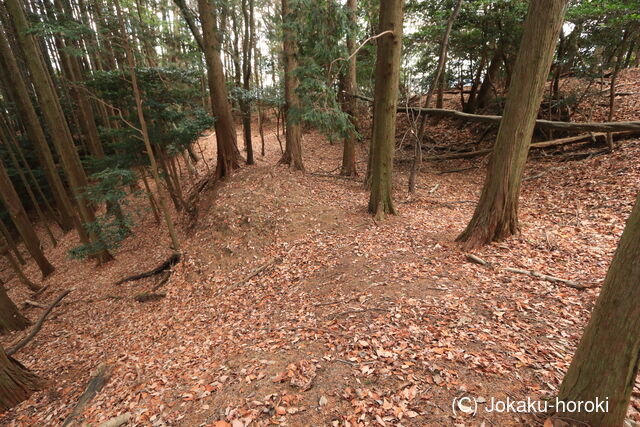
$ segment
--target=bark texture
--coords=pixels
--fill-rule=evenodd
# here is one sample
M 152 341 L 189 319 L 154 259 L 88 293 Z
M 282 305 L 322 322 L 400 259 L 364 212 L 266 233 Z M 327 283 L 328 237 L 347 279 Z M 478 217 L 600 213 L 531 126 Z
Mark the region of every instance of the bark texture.
M 298 49 L 297 45 L 295 32 L 291 25 L 295 19 L 295 15 L 290 5 L 288 0 L 282 0 L 281 4 L 282 8 L 283 30 L 284 83 L 285 95 L 285 117 L 286 121 L 285 136 L 285 150 L 279 162 L 288 165 L 295 170 L 304 170 L 304 166 L 302 158 L 302 132 L 299 118 L 300 102 L 296 92 L 299 82 L 295 73 L 298 66 L 297 53 Z
M 569 369 L 565 376 L 559 391 L 559 399 L 563 401 L 583 401 L 608 400 L 608 411 L 575 412 L 558 414 L 594 426 L 623 426 L 638 370 L 640 359 L 640 287 L 640 206 L 640 195 L 625 228 L 589 322 L 584 332 Z
M 346 176 L 356 176 L 357 174 L 355 155 L 356 134 L 355 129 L 357 129 L 356 116 L 357 98 L 348 95 L 343 97 L 343 110 L 350 116 L 351 122 L 355 131 L 349 133 L 344 139 L 343 152 L 341 170 L 341 175 Z M 347 71 L 344 78 L 344 91 L 348 94 L 357 94 L 356 69 L 355 41 L 352 32 L 348 33 L 346 42 L 348 54 L 350 55 Z M 357 0 L 347 0 L 347 7 L 352 28 L 353 29 L 357 28 Z
M 41 382 L 36 375 L 27 370 L 24 366 L 6 354 L 4 349 L 0 344 L 0 412 L 8 409 L 27 399 L 32 393 L 40 388 Z
M 16 306 L 6 293 L 6 291 L 2 285 L 0 285 L 0 334 L 5 334 L 12 331 L 24 330 L 31 323 L 21 314 Z
M 232 115 L 231 106 L 228 99 L 227 89 L 220 52 L 220 41 L 215 18 L 215 10 L 210 0 L 198 0 L 198 6 L 203 32 L 204 53 L 207 65 L 207 72 L 212 109 L 216 118 L 215 127 L 217 146 L 217 156 L 216 177 L 223 180 L 239 167 L 239 155 L 236 136 L 235 126 Z
M 480 199 L 470 223 L 457 240 L 463 243 L 466 248 L 472 248 L 508 237 L 519 232 L 518 217 L 518 202 L 522 176 L 537 115 L 552 61 L 567 2 L 566 0 L 532 0 L 529 7 L 519 51 L 516 60 L 503 116 L 490 162 L 487 175 Z
M 395 116 L 397 105 L 403 22 L 403 0 L 380 0 L 379 34 L 388 31 L 393 32 L 377 38 L 377 55 L 375 69 L 375 80 L 373 126 L 370 159 L 370 198 L 367 210 L 381 220 L 387 213 L 395 214 L 392 198 L 392 175 L 396 125 Z

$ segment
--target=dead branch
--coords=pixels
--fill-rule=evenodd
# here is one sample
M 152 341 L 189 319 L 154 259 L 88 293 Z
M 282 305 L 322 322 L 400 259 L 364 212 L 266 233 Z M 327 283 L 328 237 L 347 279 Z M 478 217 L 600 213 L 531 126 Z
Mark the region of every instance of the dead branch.
M 166 293 L 144 292 L 138 294 L 133 298 L 138 302 L 143 302 L 156 301 L 166 297 Z
M 39 295 L 40 295 L 46 290 L 49 288 L 49 285 L 45 285 L 40 289 L 32 294 L 32 298 L 36 299 Z
M 180 253 L 174 252 L 170 257 L 154 269 L 138 274 L 127 277 L 115 282 L 115 285 L 120 285 L 130 281 L 134 281 L 153 276 L 161 273 L 170 268 L 179 262 L 181 257 Z
M 480 265 L 486 266 L 490 266 L 492 264 L 491 263 L 481 258 L 471 254 L 466 254 L 466 258 L 470 261 L 476 263 Z
M 28 334 L 22 339 L 14 345 L 5 352 L 10 356 L 14 354 L 22 348 L 32 340 L 42 327 L 47 317 L 56 305 L 71 292 L 71 290 L 66 290 L 56 298 L 42 314 L 36 323 Z
M 95 373 L 89 381 L 86 388 L 73 409 L 61 426 L 65 427 L 74 422 L 76 417 L 81 413 L 84 408 L 104 386 L 109 379 L 108 366 L 102 365 L 98 367 Z
M 505 268 L 505 271 L 511 272 L 519 274 L 523 274 L 527 275 L 544 280 L 556 283 L 562 283 L 570 287 L 581 290 L 588 288 L 588 286 L 582 285 L 574 281 L 569 280 L 556 277 L 544 274 L 531 270 L 524 270 L 512 268 L 507 267 L 509 268 Z
M 640 131 L 640 121 L 602 122 L 586 122 L 582 123 L 570 122 L 554 121 L 539 119 L 536 122 L 536 126 L 548 129 L 553 129 L 571 131 L 604 132 L 627 131 Z M 468 121 L 484 122 L 489 123 L 500 123 L 502 116 L 495 115 L 483 115 L 466 113 L 456 110 L 432 108 L 408 107 L 398 106 L 397 111 L 402 113 L 427 114 L 431 116 L 439 116 L 452 117 Z M 369 102 L 374 102 L 371 98 L 360 96 L 358 94 L 357 98 L 365 100 Z M 356 95 L 348 94 L 351 97 Z
M 25 300 L 23 304 L 23 305 L 25 308 L 29 306 L 40 308 L 46 308 L 46 306 L 37 302 L 30 300 Z
M 219 290 L 217 294 L 219 295 L 222 291 L 231 288 L 235 288 L 241 286 L 245 284 L 250 280 L 269 268 L 282 261 L 283 258 L 275 257 L 259 267 L 255 269 L 246 276 L 241 280 Z
M 541 149 L 565 145 L 588 140 L 594 141 L 594 142 L 600 139 L 604 140 L 606 133 L 590 133 L 571 137 L 561 138 L 552 140 L 532 143 L 530 145 L 530 149 Z M 425 157 L 425 160 L 441 160 L 460 159 L 471 158 L 491 153 L 494 148 L 488 148 L 479 150 L 467 152 L 446 154 L 435 156 Z M 624 131 L 611 133 L 615 140 L 624 137 L 640 134 L 640 131 Z

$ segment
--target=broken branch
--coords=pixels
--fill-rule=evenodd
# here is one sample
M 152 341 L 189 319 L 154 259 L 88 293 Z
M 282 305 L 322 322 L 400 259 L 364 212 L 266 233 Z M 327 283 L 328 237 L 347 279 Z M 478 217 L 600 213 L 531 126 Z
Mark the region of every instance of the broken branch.
M 8 349 L 6 353 L 10 356 L 14 354 L 22 348 L 32 340 L 42 327 L 47 317 L 56 305 L 58 305 L 62 299 L 68 295 L 72 290 L 65 290 L 61 295 L 57 297 L 54 301 L 42 314 L 34 326 L 29 333 L 21 340 L 13 346 Z

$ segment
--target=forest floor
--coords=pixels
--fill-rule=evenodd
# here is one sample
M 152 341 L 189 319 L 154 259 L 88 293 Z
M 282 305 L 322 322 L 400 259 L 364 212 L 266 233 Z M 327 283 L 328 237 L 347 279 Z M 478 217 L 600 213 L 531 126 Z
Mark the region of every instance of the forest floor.
M 472 252 L 491 265 L 473 264 L 454 241 L 471 216 L 483 182 L 486 158 L 425 163 L 414 196 L 406 197 L 407 164 L 401 162 L 394 175 L 397 215 L 376 223 L 366 212 L 368 196 L 360 180 L 335 176 L 341 157 L 341 144 L 331 145 L 315 131 L 304 135 L 305 174 L 276 165 L 281 152 L 272 127 L 266 127 L 266 156 L 257 155 L 257 165 L 243 168 L 225 182 L 207 187 L 201 194 L 195 225 L 176 212 L 185 257 L 160 291 L 167 293 L 161 300 L 139 303 L 133 297 L 154 287 L 159 277 L 116 285 L 118 279 L 153 268 L 171 255 L 165 226 L 155 223 L 142 198 L 130 200 L 140 212 L 134 234 L 115 252 L 116 260 L 98 268 L 88 261 L 67 260 L 67 251 L 78 243 L 72 234 L 62 237 L 58 246 L 46 252 L 58 270 L 43 283 L 50 286 L 38 299 L 45 305 L 65 289 L 74 289 L 49 318 L 39 335 L 14 357 L 48 381 L 46 388 L 1 417 L 0 424 L 23 426 L 62 425 L 99 366 L 106 366 L 111 378 L 79 415 L 77 424 L 95 425 L 126 412 L 132 413 L 131 425 L 221 426 L 266 425 L 316 426 L 327 425 L 437 426 L 454 425 L 541 425 L 545 416 L 488 412 L 493 400 L 533 400 L 554 395 L 567 368 L 594 303 L 636 195 L 640 178 L 640 139 L 622 140 L 614 153 L 575 161 L 537 154 L 527 164 L 520 205 L 521 235 Z M 588 288 L 579 289 L 504 270 L 510 267 L 570 279 Z M 215 165 L 215 136 L 201 139 L 206 161 L 196 163 L 201 177 Z M 20 304 L 31 296 L 5 270 L 1 272 L 11 297 Z M 635 393 L 628 417 L 640 422 L 640 393 Z M 475 399 L 476 407 L 452 406 L 454 399 L 467 396 Z M 441 124 L 437 136 L 458 134 L 454 126 Z M 1 338 L 6 346 L 23 336 L 24 332 Z M 23 311 L 35 320 L 43 310 L 32 307 Z M 25 270 L 32 279 L 38 276 L 31 262 Z M 366 159 L 363 146 L 358 147 L 360 159 Z M 192 186 L 185 171 L 184 186 Z M 258 153 L 260 138 L 253 138 Z M 363 174 L 366 161 L 357 165 Z

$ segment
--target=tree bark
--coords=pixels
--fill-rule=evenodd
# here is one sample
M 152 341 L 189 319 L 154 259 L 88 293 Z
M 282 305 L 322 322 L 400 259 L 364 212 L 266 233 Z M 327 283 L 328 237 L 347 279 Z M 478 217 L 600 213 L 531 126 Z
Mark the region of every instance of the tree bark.
M 512 83 L 509 88 L 505 109 L 488 169 L 487 175 L 480 199 L 470 223 L 457 240 L 464 243 L 464 247 L 471 248 L 505 238 L 519 231 L 518 218 L 518 201 L 522 176 L 539 107 L 553 57 L 567 2 L 566 0 L 532 0 L 529 7 L 519 51 L 515 63 Z
M 226 83 L 220 53 L 220 41 L 213 7 L 210 0 L 198 0 L 198 7 L 203 30 L 204 51 L 206 62 L 212 109 L 216 117 L 215 127 L 217 144 L 217 155 L 216 178 L 223 179 L 230 176 L 233 171 L 239 167 L 239 154 L 236 139 L 236 133 L 226 87 Z
M 392 198 L 392 174 L 396 127 L 395 114 L 397 106 L 403 23 L 403 0 L 381 0 L 380 4 L 379 27 L 378 34 L 388 31 L 393 32 L 377 38 L 377 52 L 375 70 L 375 79 L 373 125 L 370 160 L 371 164 L 371 188 L 368 209 L 376 218 L 383 219 L 387 213 L 395 214 Z
M 343 154 L 341 168 L 341 175 L 346 176 L 357 176 L 357 172 L 355 155 L 356 133 L 357 126 L 356 117 L 357 98 L 349 96 L 343 96 L 343 111 L 349 115 L 351 123 L 354 128 L 344 139 Z M 357 27 L 357 0 L 347 0 L 347 9 L 351 26 L 346 42 L 348 55 L 350 56 L 347 71 L 344 77 L 344 91 L 348 94 L 357 94 L 357 73 L 356 65 L 357 59 L 355 53 L 355 37 L 353 33 Z
M 19 311 L 17 307 L 9 297 L 4 289 L 3 285 L 0 285 L 0 334 L 5 334 L 12 331 L 17 331 L 25 329 L 30 323 Z
M 300 122 L 300 102 L 296 92 L 299 82 L 295 73 L 298 66 L 297 54 L 298 50 L 295 31 L 292 27 L 295 21 L 296 17 L 295 13 L 291 7 L 288 0 L 281 0 L 282 11 L 283 33 L 284 83 L 285 97 L 285 108 L 284 110 L 286 122 L 285 133 L 285 150 L 279 162 L 279 163 L 288 165 L 295 170 L 304 170 L 304 166 L 302 158 L 302 132 Z
M 607 411 L 584 411 L 558 414 L 594 426 L 623 426 L 640 362 L 640 306 L 637 302 L 640 297 L 640 209 L 640 195 L 625 228 L 596 303 L 590 321 L 586 327 L 571 364 L 562 382 L 558 398 L 562 401 L 608 401 Z
M 195 20 L 190 9 L 186 6 L 185 0 L 174 0 L 174 2 L 181 12 L 194 38 L 200 49 L 204 52 L 205 49 L 202 37 L 195 23 Z
M 242 42 L 243 54 L 242 70 L 243 78 L 243 88 L 245 92 L 240 102 L 241 111 L 242 115 L 243 131 L 246 153 L 246 164 L 251 165 L 255 164 L 254 160 L 251 131 L 251 103 L 248 98 L 250 89 L 251 77 L 251 68 L 253 41 L 255 34 L 253 33 L 254 5 L 254 0 L 242 0 L 241 4 L 244 22 L 243 44 Z
M 21 364 L 11 357 L 7 355 L 1 344 L 0 347 L 0 411 L 4 411 L 27 399 L 32 393 L 40 388 L 41 382 L 37 376 L 29 371 Z

